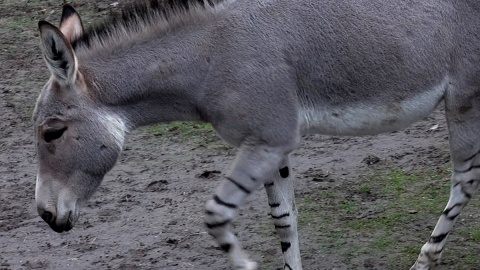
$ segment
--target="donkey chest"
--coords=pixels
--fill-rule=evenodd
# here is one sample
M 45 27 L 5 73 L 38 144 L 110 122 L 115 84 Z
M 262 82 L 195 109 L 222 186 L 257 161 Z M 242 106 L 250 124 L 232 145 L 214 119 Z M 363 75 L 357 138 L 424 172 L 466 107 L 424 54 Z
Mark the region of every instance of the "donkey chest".
M 448 84 L 448 80 L 445 80 L 436 86 L 421 92 L 413 93 L 401 100 L 395 101 L 393 98 L 389 101 L 388 96 L 382 100 L 371 100 L 367 99 L 358 101 L 353 103 L 335 105 L 331 104 L 314 104 L 305 102 L 298 113 L 300 128 L 303 134 L 316 133 L 330 135 L 344 135 L 348 136 L 371 135 L 399 130 L 405 128 L 413 123 L 422 119 L 429 115 L 436 107 L 442 99 Z

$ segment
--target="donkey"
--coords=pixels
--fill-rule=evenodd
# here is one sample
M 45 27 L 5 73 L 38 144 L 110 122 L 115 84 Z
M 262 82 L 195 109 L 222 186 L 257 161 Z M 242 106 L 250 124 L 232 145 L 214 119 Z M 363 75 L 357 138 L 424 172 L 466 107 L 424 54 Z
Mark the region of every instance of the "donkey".
M 81 204 L 89 198 L 120 155 L 126 134 L 138 126 L 175 121 L 201 121 L 210 123 L 221 138 L 239 150 L 235 161 L 206 207 L 206 227 L 220 247 L 228 254 L 234 269 L 257 269 L 257 264 L 250 259 L 231 230 L 230 224 L 238 209 L 251 192 L 264 185 L 275 226 L 281 241 L 285 269 L 302 270 L 289 154 L 300 144 L 302 135 L 313 133 L 333 135 L 365 135 L 399 130 L 429 115 L 440 103 L 444 103 L 449 131 L 453 171 L 450 198 L 436 226 L 411 269 L 432 269 L 439 260 L 447 238 L 459 214 L 478 188 L 480 181 L 480 34 L 480 2 L 473 0 L 411 0 L 407 1 L 381 0 L 249 0 L 226 1 L 214 6 L 189 7 L 188 11 L 159 9 L 160 1 L 152 0 L 99 27 L 85 30 L 77 12 L 69 4 L 64 7 L 59 28 L 44 21 L 39 22 L 41 49 L 51 76 L 39 95 L 33 117 L 39 168 L 35 196 L 39 215 L 57 232 L 69 231 L 78 219 Z

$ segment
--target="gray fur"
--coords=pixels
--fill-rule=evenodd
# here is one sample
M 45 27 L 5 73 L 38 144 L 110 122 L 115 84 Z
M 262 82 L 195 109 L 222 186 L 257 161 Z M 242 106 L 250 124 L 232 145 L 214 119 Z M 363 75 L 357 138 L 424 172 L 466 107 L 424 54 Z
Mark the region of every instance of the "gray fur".
M 239 149 L 236 161 L 212 200 L 207 203 L 207 222 L 210 234 L 227 250 L 235 269 L 255 269 L 256 264 L 249 260 L 228 225 L 250 192 L 265 183 L 272 211 L 283 244 L 285 269 L 301 269 L 292 186 L 290 177 L 280 178 L 278 171 L 288 165 L 288 154 L 300 144 L 302 135 L 309 133 L 344 135 L 375 134 L 399 129 L 425 117 L 444 100 L 450 133 L 453 167 L 451 198 L 429 241 L 425 244 L 413 269 L 431 269 L 437 262 L 456 217 L 477 189 L 479 180 L 480 120 L 480 47 L 480 4 L 472 0 L 412 0 L 396 1 L 364 0 L 296 0 L 236 0 L 203 9 L 192 8 L 167 18 L 159 13 L 153 13 L 136 22 L 116 25 L 109 36 L 94 37 L 89 44 L 77 44 L 74 49 L 67 43 L 83 32 L 77 27 L 82 21 L 62 19 L 61 33 L 45 22 L 40 25 L 42 45 L 52 77 L 41 92 L 34 115 L 39 163 L 36 197 L 39 213 L 57 231 L 69 230 L 78 218 L 79 204 L 88 198 L 118 158 L 126 131 L 140 126 L 171 121 L 202 121 L 211 123 L 221 138 Z M 76 67 L 74 83 L 60 74 L 70 74 L 50 61 L 52 39 L 65 42 L 59 47 L 63 56 L 76 55 L 60 59 L 68 62 L 68 67 Z M 46 143 L 45 130 L 66 128 L 65 132 L 57 139 Z

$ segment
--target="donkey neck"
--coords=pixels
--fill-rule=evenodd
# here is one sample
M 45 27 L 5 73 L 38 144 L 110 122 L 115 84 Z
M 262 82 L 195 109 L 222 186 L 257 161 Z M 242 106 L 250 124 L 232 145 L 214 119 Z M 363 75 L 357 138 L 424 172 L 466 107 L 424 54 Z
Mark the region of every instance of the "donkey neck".
M 85 78 L 91 82 L 91 95 L 95 102 L 107 107 L 125 119 L 132 128 L 157 123 L 175 121 L 203 121 L 202 112 L 205 105 L 200 102 L 204 92 L 203 85 L 208 76 L 211 43 L 207 26 L 200 27 L 199 26 L 186 27 L 181 31 L 171 32 L 163 36 L 141 41 L 130 41 L 132 44 L 122 44 L 116 47 L 98 49 L 94 52 L 81 52 L 77 55 L 81 72 L 86 74 Z M 195 29 L 195 35 L 187 34 Z

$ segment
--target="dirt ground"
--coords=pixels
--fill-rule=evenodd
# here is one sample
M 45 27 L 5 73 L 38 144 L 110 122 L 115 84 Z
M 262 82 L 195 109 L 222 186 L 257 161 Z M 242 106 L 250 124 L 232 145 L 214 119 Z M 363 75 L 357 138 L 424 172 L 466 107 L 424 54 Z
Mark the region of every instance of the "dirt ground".
M 207 133 L 194 137 L 179 134 L 173 130 L 160 134 L 145 129 L 132 132 L 129 136 L 123 153 L 115 168 L 107 175 L 98 191 L 83 210 L 79 221 L 71 232 L 59 234 L 54 232 L 38 217 L 34 204 L 34 192 L 36 169 L 36 158 L 33 140 L 31 116 L 36 98 L 49 73 L 41 58 L 36 29 L 38 20 L 58 21 L 63 1 L 1 0 L 0 5 L 0 269 L 207 269 L 211 270 L 230 269 L 225 255 L 215 245 L 203 226 L 203 205 L 212 194 L 234 157 L 234 151 Z M 414 261 L 421 246 L 428 237 L 448 197 L 448 173 L 441 172 L 439 178 L 425 184 L 428 189 L 440 189 L 442 205 L 418 210 L 403 209 L 398 222 L 370 228 L 352 229 L 350 218 L 366 222 L 379 217 L 377 206 L 396 201 L 374 188 L 380 182 L 368 182 L 372 175 L 384 175 L 391 171 L 414 175 L 426 171 L 441 171 L 448 167 L 448 137 L 443 113 L 439 109 L 431 116 L 406 130 L 383 135 L 357 138 L 344 138 L 324 136 L 307 136 L 302 146 L 293 155 L 296 192 L 301 221 L 299 226 L 304 269 L 407 269 Z M 241 211 L 234 226 L 242 243 L 255 260 L 259 261 L 262 269 L 276 269 L 282 265 L 280 247 L 268 215 L 269 211 L 264 190 L 258 190 L 250 198 Z M 479 233 L 478 211 L 470 204 L 451 237 L 440 269 L 480 269 L 478 258 Z M 119 9 L 115 1 L 73 1 L 87 24 L 106 16 L 113 9 Z M 360 193 L 359 186 L 366 183 L 374 189 Z M 380 230 L 386 233 L 373 242 Z M 403 217 L 411 218 L 409 222 L 403 221 Z

